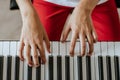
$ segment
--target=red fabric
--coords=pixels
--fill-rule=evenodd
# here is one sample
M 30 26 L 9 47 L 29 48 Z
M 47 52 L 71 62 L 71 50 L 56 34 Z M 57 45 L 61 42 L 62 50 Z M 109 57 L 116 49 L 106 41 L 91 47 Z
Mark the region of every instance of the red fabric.
M 114 0 L 109 0 L 109 1 L 100 5 L 96 6 L 96 7 L 93 12 L 92 15 L 93 24 L 94 24 L 98 37 L 98 40 L 101 41 L 120 41 L 120 26 L 117 10 L 117 8 L 116 8 Z M 36 10 L 43 25 L 47 33 L 50 40 L 53 41 L 59 41 L 63 27 L 65 22 L 68 15 L 68 14 L 72 12 L 73 8 L 64 6 L 58 5 L 48 2 L 41 0 L 34 0 L 33 3 L 33 5 Z

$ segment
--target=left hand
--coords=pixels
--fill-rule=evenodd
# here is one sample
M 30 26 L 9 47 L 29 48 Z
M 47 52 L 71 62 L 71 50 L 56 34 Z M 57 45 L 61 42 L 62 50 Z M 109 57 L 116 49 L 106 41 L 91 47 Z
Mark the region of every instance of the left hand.
M 62 42 L 64 42 L 67 38 L 68 35 L 70 31 L 72 31 L 72 35 L 70 47 L 70 55 L 73 56 L 74 56 L 74 50 L 77 38 L 79 38 L 79 39 L 81 43 L 81 55 L 84 56 L 86 52 L 85 53 L 86 49 L 86 39 L 87 39 L 89 46 L 88 56 L 89 55 L 91 55 L 94 49 L 94 44 L 97 40 L 97 36 L 94 28 L 92 23 L 91 16 L 91 11 L 85 9 L 77 6 L 73 11 L 73 12 L 70 17 L 67 23 L 66 24 L 66 25 L 61 37 Z

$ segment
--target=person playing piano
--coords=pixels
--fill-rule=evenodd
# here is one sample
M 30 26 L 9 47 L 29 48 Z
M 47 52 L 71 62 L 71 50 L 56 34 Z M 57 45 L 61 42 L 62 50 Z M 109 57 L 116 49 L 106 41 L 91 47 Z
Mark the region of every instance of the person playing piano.
M 31 0 L 16 0 L 20 9 L 21 14 L 22 18 L 23 24 L 20 41 L 19 54 L 20 59 L 24 61 L 23 50 L 25 50 L 27 56 L 26 57 L 27 62 L 29 66 L 39 66 L 38 55 L 40 54 L 42 60 L 42 64 L 46 62 L 44 46 L 43 47 L 43 43 L 44 41 L 48 52 L 50 53 L 50 42 L 48 41 L 58 41 L 61 39 L 62 42 L 65 42 L 67 37 L 68 37 L 70 30 L 72 33 L 70 49 L 70 55 L 74 57 L 74 51 L 76 40 L 79 39 L 81 44 L 81 50 L 80 55 L 84 56 L 86 52 L 86 40 L 88 41 L 89 45 L 89 51 L 86 53 L 91 56 L 94 49 L 94 44 L 97 40 L 100 41 L 116 41 L 120 40 L 120 25 L 116 6 L 114 0 L 33 0 L 31 4 Z M 34 55 L 33 56 L 33 62 L 31 59 L 30 54 Z M 64 31 L 63 29 L 64 25 L 65 27 Z M 38 50 L 39 52 L 36 51 Z

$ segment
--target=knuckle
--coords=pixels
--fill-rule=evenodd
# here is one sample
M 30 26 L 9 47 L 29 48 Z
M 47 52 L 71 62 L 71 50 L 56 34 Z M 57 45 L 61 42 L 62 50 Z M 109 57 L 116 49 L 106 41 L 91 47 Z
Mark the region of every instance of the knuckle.
M 38 55 L 36 54 L 33 55 L 34 58 L 38 58 Z
M 86 45 L 81 45 L 81 46 L 84 50 L 86 47 Z
M 37 44 L 42 44 L 42 41 L 38 39 L 37 41 L 36 39 Z
M 79 29 L 77 28 L 73 30 L 73 34 L 78 34 L 79 33 Z

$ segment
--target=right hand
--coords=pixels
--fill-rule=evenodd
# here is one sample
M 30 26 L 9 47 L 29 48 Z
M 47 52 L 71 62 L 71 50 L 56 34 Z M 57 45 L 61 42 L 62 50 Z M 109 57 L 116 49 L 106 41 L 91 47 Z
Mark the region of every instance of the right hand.
M 19 54 L 19 56 L 22 61 L 24 60 L 23 51 L 24 50 L 26 57 L 25 57 L 27 62 L 29 66 L 36 66 L 36 67 L 40 65 L 39 63 L 38 56 L 39 55 L 40 55 L 42 63 L 44 64 L 46 61 L 45 52 L 43 43 L 43 39 L 45 42 L 46 48 L 49 53 L 50 51 L 50 43 L 46 33 L 40 22 L 40 21 L 37 15 L 33 14 L 35 15 L 30 15 L 25 18 L 24 19 L 22 30 L 20 41 Z M 32 54 L 32 58 L 31 60 L 31 56 Z

